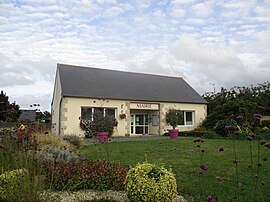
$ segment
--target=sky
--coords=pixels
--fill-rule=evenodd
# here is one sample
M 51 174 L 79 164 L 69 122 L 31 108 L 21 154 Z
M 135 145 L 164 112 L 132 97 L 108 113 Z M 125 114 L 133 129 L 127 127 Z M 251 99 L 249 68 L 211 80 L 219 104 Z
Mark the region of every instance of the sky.
M 183 77 L 200 95 L 207 92 L 220 91 L 221 86 L 229 89 L 234 86 L 250 86 L 270 80 L 270 0 L 209 0 L 205 1 L 191 0 L 0 0 L 0 90 L 4 91 L 9 97 L 23 108 L 28 108 L 32 104 L 40 104 L 40 109 L 50 111 L 57 63 L 86 66 L 91 67 Z

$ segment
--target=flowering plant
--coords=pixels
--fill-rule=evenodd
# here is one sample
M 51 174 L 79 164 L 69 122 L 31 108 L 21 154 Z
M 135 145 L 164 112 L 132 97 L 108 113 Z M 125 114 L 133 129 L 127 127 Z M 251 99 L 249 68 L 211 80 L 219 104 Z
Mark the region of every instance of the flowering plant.
M 92 137 L 98 133 L 99 132 L 108 132 L 111 136 L 114 128 L 114 127 L 118 125 L 118 123 L 116 119 L 114 117 L 106 115 L 104 116 L 102 112 L 98 111 L 96 113 L 95 111 L 93 118 L 90 120 L 81 120 L 80 122 L 80 126 L 82 130 L 85 130 L 85 133 L 86 137 Z
M 126 114 L 122 113 L 120 115 L 119 113 L 119 117 L 122 119 L 125 119 L 126 118 Z

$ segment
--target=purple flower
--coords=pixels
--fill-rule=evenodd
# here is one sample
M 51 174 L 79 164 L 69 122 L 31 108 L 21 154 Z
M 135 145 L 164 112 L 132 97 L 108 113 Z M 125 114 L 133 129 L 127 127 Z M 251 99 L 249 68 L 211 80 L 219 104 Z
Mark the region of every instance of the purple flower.
M 235 131 L 234 134 L 234 135 L 239 136 L 240 134 L 240 132 L 239 131 Z
M 254 114 L 254 118 L 257 120 L 260 120 L 262 117 L 262 115 L 260 114 Z
M 207 201 L 210 202 L 216 202 L 216 199 L 214 195 L 210 195 L 207 197 Z
M 225 129 L 230 130 L 232 131 L 236 129 L 236 127 L 230 124 L 231 125 L 227 125 L 226 124 Z
M 224 150 L 224 146 L 220 146 L 218 151 L 221 152 L 225 151 Z
M 200 170 L 203 171 L 204 171 L 208 170 L 208 166 L 206 164 L 202 164 L 201 166 L 200 164 Z
M 239 121 L 243 120 L 243 116 L 240 115 L 236 117 L 237 121 Z

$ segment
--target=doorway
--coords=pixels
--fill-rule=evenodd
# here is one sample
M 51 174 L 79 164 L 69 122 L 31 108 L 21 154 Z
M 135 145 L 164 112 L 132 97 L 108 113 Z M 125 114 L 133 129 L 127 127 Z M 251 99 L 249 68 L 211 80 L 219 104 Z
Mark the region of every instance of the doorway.
M 131 134 L 137 135 L 148 134 L 149 134 L 149 129 L 148 118 L 148 114 L 131 114 Z

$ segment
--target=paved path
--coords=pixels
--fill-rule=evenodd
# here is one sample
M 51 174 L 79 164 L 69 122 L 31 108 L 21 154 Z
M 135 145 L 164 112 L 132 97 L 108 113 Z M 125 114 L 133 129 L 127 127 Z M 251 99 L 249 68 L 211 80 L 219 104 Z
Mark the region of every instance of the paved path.
M 108 138 L 108 142 L 120 142 L 131 141 L 135 141 L 152 140 L 158 140 L 169 139 L 169 137 L 167 136 L 162 136 L 146 135 L 141 135 L 143 136 L 125 137 L 114 137 Z M 90 139 L 85 139 L 85 144 L 91 144 L 97 142 L 97 139 L 96 138 L 92 138 Z

